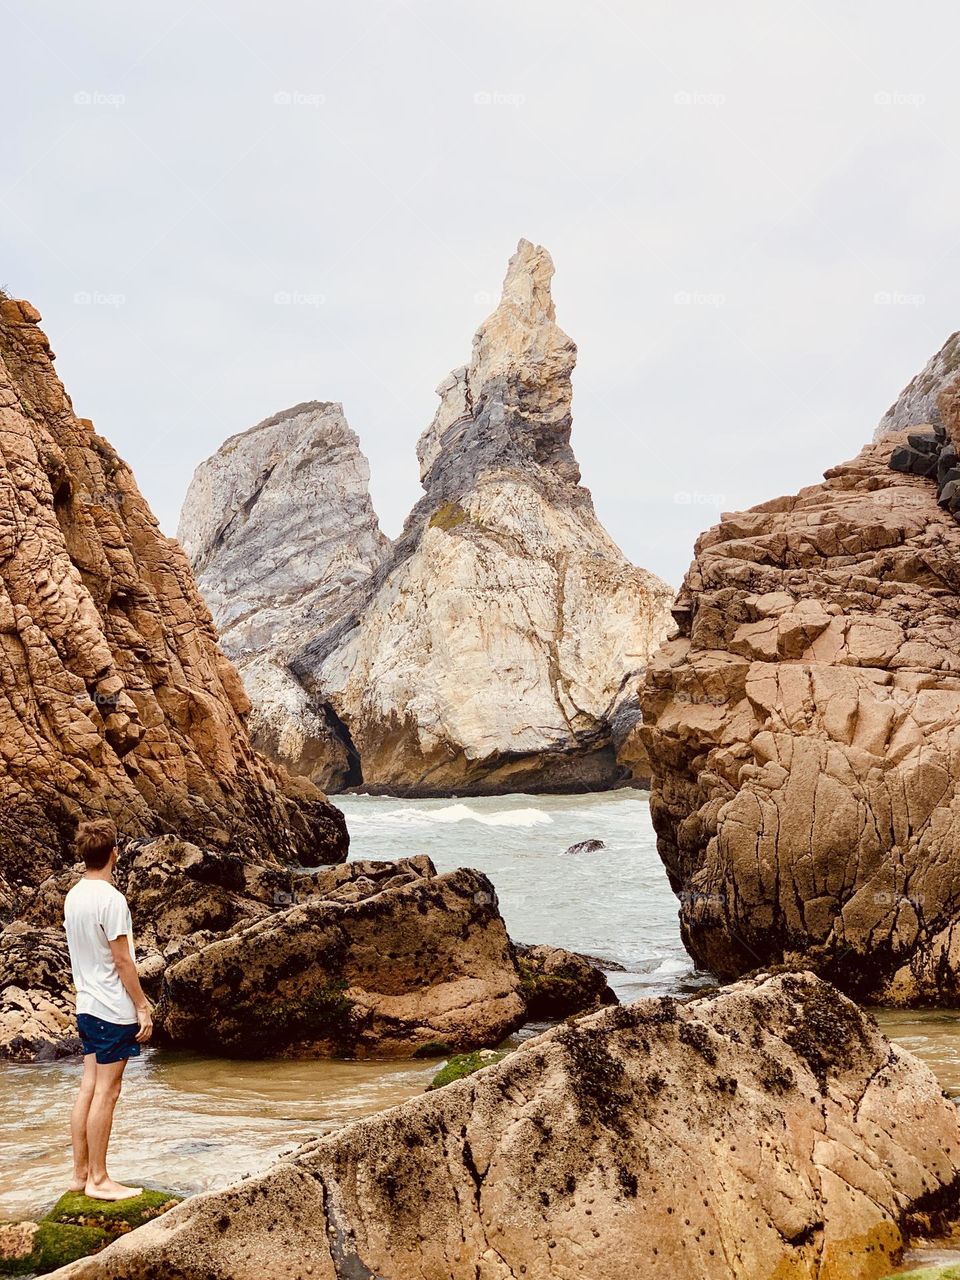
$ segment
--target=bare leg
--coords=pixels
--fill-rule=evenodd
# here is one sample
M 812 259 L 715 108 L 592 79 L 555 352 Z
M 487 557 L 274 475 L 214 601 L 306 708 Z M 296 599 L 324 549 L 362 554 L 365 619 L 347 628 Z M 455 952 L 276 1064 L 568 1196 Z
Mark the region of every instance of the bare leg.
M 84 1055 L 82 1079 L 71 1117 L 71 1133 L 74 1165 L 72 1178 L 68 1188 L 72 1191 L 84 1192 L 88 1174 L 89 1163 L 87 1137 L 87 1123 L 90 1107 L 94 1094 L 96 1075 L 96 1067 L 95 1054 Z
M 93 1198 L 108 1200 L 119 1200 L 141 1194 L 141 1188 L 128 1187 L 113 1181 L 107 1173 L 106 1158 L 115 1106 L 120 1093 L 122 1076 L 128 1060 L 124 1059 L 118 1062 L 109 1064 L 97 1064 L 94 1093 L 90 1106 L 87 1125 L 87 1136 L 89 1152 L 89 1166 L 85 1194 Z

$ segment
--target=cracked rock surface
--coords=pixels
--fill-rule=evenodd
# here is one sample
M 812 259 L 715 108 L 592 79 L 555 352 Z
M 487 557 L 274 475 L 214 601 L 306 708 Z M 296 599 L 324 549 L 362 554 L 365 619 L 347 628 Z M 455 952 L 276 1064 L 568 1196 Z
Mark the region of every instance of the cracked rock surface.
M 674 610 L 680 634 L 666 643 L 649 670 L 644 695 L 645 737 L 655 773 L 651 806 L 660 852 L 680 901 L 683 938 L 698 963 L 727 979 L 772 961 L 811 965 L 859 999 L 891 1004 L 954 1003 L 960 995 L 960 891 L 955 866 L 960 817 L 960 525 L 938 505 L 936 479 L 890 470 L 891 453 L 908 443 L 906 431 L 865 448 L 858 457 L 827 472 L 822 483 L 723 519 L 701 537 Z
M 322 786 L 343 784 L 352 766 L 344 742 L 286 667 L 291 652 L 338 620 L 356 589 L 381 562 L 390 544 L 381 531 L 369 495 L 370 469 L 338 403 L 308 402 L 284 411 L 227 440 L 215 454 L 198 466 L 184 501 L 178 534 L 218 629 L 222 648 L 237 664 L 251 702 L 250 727 L 255 746 L 296 773 L 307 775 Z
M 571 447 L 571 376 L 577 352 L 573 341 L 557 326 L 550 285 L 554 267 L 547 250 L 522 240 L 510 262 L 500 304 L 475 334 L 470 364 L 453 372 L 438 388 L 441 406 L 417 445 L 425 494 L 413 509 L 400 536 L 340 622 L 296 653 L 291 666 L 319 703 L 332 708 L 360 762 L 356 780 L 373 789 L 424 794 L 578 790 L 645 775 L 646 761 L 638 751 L 639 686 L 648 657 L 668 630 L 670 589 L 657 577 L 630 564 L 598 521 Z
M 926 1229 L 955 1207 L 960 1164 L 960 1118 L 925 1066 L 885 1040 L 869 1017 L 811 974 L 756 978 L 692 1001 L 648 1000 L 589 1016 L 528 1041 L 498 1064 L 308 1144 L 267 1171 L 220 1193 L 199 1196 L 58 1275 L 77 1280 L 154 1280 L 259 1280 L 264 1275 L 323 1280 L 536 1280 L 580 1276 L 593 1280 L 657 1277 L 818 1280 L 874 1280 L 888 1273 L 912 1228 Z
M 77 418 L 53 366 L 53 356 L 31 304 L 0 297 L 0 813 L 0 918 L 14 914 L 26 891 L 66 861 L 78 819 L 110 815 L 128 836 L 174 831 L 257 859 L 327 863 L 346 857 L 346 837 L 341 815 L 305 780 L 292 782 L 255 753 L 244 720 L 249 704 L 236 671 L 217 645 L 215 630 L 180 547 L 162 534 L 126 465 L 85 419 Z

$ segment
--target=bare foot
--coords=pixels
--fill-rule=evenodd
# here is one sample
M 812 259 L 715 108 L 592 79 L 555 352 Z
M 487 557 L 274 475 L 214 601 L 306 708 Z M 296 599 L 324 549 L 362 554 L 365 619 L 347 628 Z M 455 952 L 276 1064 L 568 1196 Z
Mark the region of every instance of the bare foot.
M 80 1193 L 86 1192 L 85 1191 L 87 1179 L 83 1177 L 74 1177 L 70 1182 L 68 1188 L 69 1192 Z
M 88 1180 L 84 1189 L 86 1197 L 108 1201 L 117 1201 L 138 1196 L 143 1192 L 141 1187 L 131 1187 L 120 1184 L 109 1178 L 98 1183 Z

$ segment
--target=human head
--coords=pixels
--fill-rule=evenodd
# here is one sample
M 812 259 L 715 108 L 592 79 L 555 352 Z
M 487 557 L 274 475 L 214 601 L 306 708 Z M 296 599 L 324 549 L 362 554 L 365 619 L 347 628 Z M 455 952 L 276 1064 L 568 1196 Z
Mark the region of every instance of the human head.
M 116 849 L 117 843 L 117 830 L 115 822 L 108 819 L 99 819 L 81 823 L 78 829 L 76 839 L 77 850 L 87 869 L 91 871 L 104 869 L 108 864 Z

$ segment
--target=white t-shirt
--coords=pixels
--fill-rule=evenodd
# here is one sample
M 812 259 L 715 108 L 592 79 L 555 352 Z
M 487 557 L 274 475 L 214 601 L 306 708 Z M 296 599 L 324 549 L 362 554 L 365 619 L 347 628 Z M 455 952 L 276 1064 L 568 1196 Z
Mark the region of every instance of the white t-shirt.
M 135 1006 L 122 984 L 110 947 L 110 941 L 127 936 L 131 957 L 135 959 L 134 941 L 131 915 L 125 896 L 111 884 L 101 879 L 81 878 L 67 894 L 64 906 L 65 923 L 74 983 L 77 993 L 76 1008 L 77 1014 L 89 1014 L 115 1024 L 138 1023 Z

